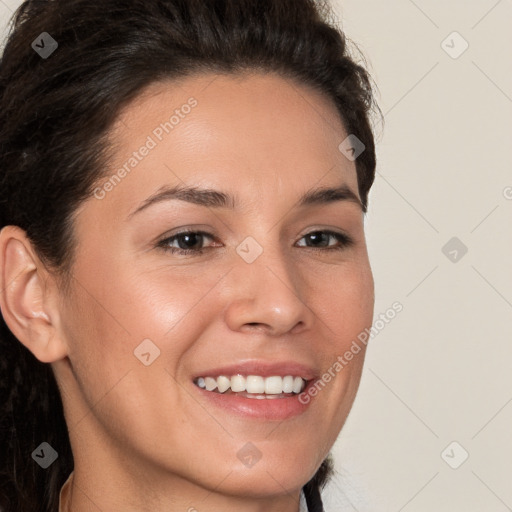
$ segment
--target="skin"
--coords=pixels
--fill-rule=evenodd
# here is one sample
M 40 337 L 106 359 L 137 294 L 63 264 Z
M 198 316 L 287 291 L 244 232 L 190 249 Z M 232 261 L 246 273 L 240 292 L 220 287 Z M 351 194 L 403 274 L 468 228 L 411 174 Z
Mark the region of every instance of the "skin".
M 372 324 L 374 292 L 364 233 L 364 218 L 360 204 L 348 200 L 299 208 L 296 203 L 304 192 L 319 187 L 347 185 L 359 198 L 355 165 L 337 149 L 347 135 L 333 104 L 319 92 L 276 75 L 251 73 L 242 76 L 206 75 L 189 77 L 179 82 L 154 83 L 125 108 L 109 134 L 115 149 L 106 176 L 112 176 L 170 114 L 194 96 L 198 105 L 101 200 L 91 197 L 77 209 L 74 226 L 78 242 L 69 295 L 40 261 L 22 229 L 9 225 L 0 232 L 1 311 L 12 332 L 39 360 L 51 364 L 61 391 L 75 462 L 70 508 L 74 511 L 265 511 L 298 512 L 301 487 L 312 477 L 334 443 L 348 415 L 358 388 L 364 357 L 364 348 L 315 396 L 304 414 L 282 421 L 248 418 L 220 410 L 197 393 L 191 378 L 199 370 L 250 359 L 293 360 L 312 366 L 319 376 L 347 351 L 359 333 Z M 178 200 L 160 202 L 127 219 L 128 215 L 162 186 L 182 183 L 211 188 L 236 196 L 237 208 L 209 208 Z M 201 229 L 214 235 L 200 239 L 195 247 L 207 247 L 202 254 L 180 256 L 156 247 L 158 242 L 182 229 Z M 337 251 L 338 239 L 326 236 L 323 243 L 309 241 L 307 234 L 321 229 L 342 232 L 352 237 L 354 244 Z M 249 235 L 263 248 L 263 253 L 250 265 L 239 256 L 235 248 Z M 161 355 L 146 367 L 134 355 L 135 348 L 147 337 L 159 348 Z M 236 454 L 250 440 L 259 450 L 262 458 L 252 467 L 244 466 Z M 176 240 L 167 244 L 180 248 Z

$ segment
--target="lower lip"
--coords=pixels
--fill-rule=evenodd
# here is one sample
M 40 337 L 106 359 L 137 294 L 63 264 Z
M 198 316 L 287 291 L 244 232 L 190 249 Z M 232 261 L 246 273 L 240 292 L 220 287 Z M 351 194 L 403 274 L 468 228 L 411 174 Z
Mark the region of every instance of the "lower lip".
M 225 394 L 208 391 L 193 384 L 196 390 L 218 407 L 242 416 L 267 420 L 285 420 L 300 415 L 306 411 L 311 401 L 311 396 L 307 397 L 308 402 L 304 404 L 299 401 L 299 396 L 306 393 L 313 384 L 312 380 L 300 394 L 281 398 L 261 399 L 244 397 L 235 393 Z

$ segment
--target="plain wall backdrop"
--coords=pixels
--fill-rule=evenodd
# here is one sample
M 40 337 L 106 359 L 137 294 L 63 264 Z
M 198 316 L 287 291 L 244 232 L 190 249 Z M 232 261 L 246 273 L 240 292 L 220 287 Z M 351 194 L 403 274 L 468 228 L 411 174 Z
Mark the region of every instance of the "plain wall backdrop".
M 376 286 L 375 322 L 397 301 L 404 309 L 388 322 L 380 321 L 370 342 L 359 392 L 348 419 L 333 450 L 338 474 L 323 493 L 326 512 L 503 512 L 512 508 L 512 221 L 512 0 L 481 0 L 444 2 L 440 0 L 332 0 L 342 28 L 363 53 L 377 88 L 377 99 L 385 118 L 384 126 L 376 122 L 378 167 L 365 225 Z M 1 34 L 20 0 L 0 0 Z

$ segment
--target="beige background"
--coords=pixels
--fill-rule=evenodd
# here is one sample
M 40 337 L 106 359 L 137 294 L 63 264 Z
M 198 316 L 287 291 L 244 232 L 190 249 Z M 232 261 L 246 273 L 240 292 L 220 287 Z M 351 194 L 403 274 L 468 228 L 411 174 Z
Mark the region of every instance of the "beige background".
M 512 228 L 512 0 L 480 0 L 444 2 L 440 0 L 333 0 L 346 34 L 357 43 L 378 86 L 378 100 L 385 117 L 385 126 L 378 125 L 378 173 L 371 196 L 366 228 L 376 283 L 376 318 L 398 300 L 404 310 L 372 339 L 356 403 L 334 449 L 338 474 L 323 495 L 327 511 L 416 512 L 504 512 L 512 508 Z M 19 0 L 0 0 L 1 31 Z M 443 254 L 442 247 L 455 236 L 460 246 L 449 246 Z M 456 469 L 451 468 L 461 463 L 465 451 L 470 456 Z M 466 41 L 469 46 L 459 57 Z M 461 244 L 468 248 L 463 256 Z

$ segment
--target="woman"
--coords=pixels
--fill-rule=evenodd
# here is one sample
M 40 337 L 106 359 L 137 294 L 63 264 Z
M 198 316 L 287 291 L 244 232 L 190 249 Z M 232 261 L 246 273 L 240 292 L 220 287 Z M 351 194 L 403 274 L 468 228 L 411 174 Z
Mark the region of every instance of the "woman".
M 1 158 L 0 235 L 1 379 L 0 507 L 6 511 L 213 511 L 323 511 L 320 492 L 333 471 L 330 450 L 348 415 L 356 393 L 364 359 L 364 349 L 343 365 L 338 360 L 373 320 L 373 284 L 364 235 L 364 214 L 375 171 L 375 148 L 369 113 L 375 108 L 368 73 L 350 57 L 343 34 L 329 20 L 329 7 L 312 0 L 58 0 L 22 3 L 0 65 Z

